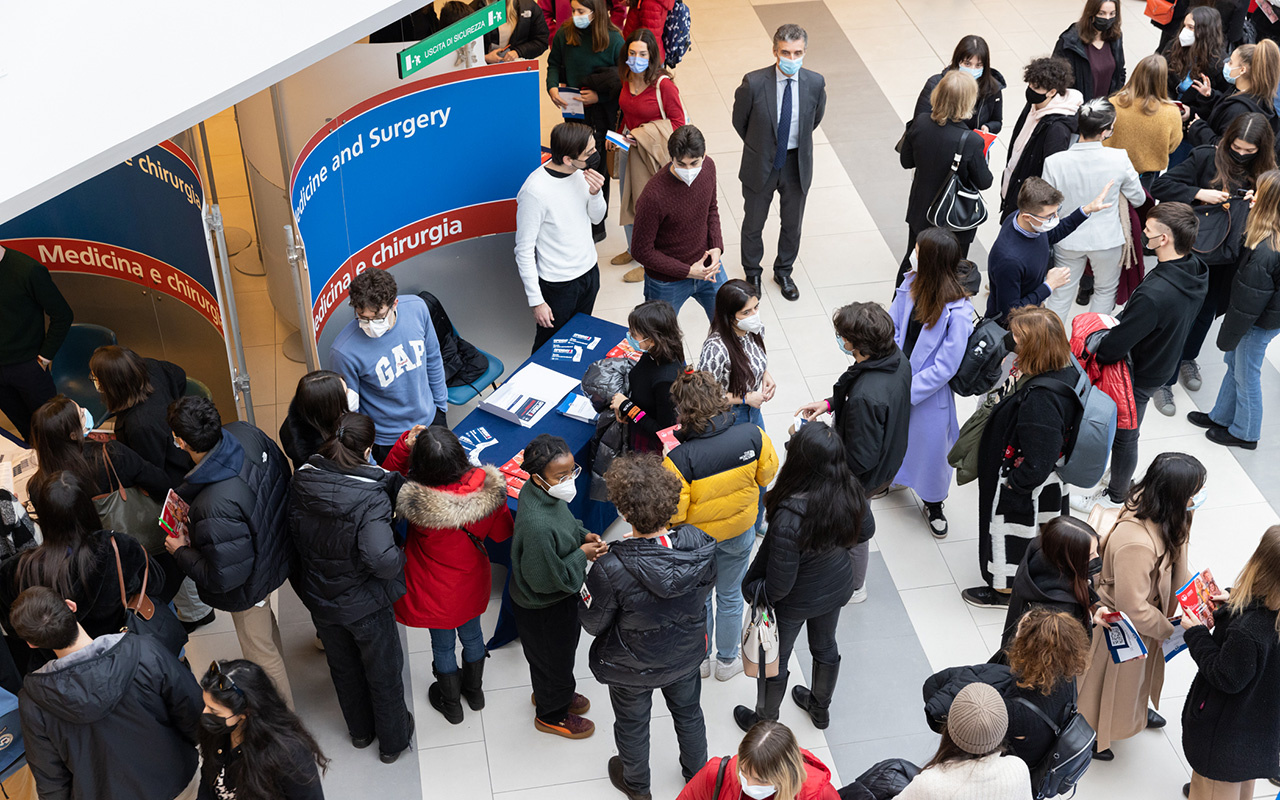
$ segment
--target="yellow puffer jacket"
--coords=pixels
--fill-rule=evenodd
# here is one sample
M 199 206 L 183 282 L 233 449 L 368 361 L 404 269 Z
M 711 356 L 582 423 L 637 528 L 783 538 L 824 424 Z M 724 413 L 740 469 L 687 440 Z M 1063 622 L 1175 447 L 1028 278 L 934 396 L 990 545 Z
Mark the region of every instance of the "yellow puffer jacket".
M 742 534 L 754 525 L 757 514 L 760 487 L 767 486 L 773 479 L 779 467 L 778 457 L 766 433 L 756 425 L 747 423 L 733 425 L 733 416 L 727 413 L 714 418 L 702 433 L 689 439 L 671 451 L 664 461 L 665 466 L 680 477 L 682 485 L 679 505 L 671 521 L 672 526 L 683 523 L 697 526 L 718 541 L 724 541 Z

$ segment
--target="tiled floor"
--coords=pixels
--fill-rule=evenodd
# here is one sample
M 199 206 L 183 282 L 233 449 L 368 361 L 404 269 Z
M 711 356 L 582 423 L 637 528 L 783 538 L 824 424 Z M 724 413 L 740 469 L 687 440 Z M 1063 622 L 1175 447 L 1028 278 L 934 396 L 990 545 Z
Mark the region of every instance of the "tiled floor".
M 888 300 L 906 234 L 903 218 L 909 175 L 898 168 L 892 147 L 925 79 L 940 67 L 961 35 L 976 33 L 988 38 L 994 66 L 1007 78 L 1006 129 L 1010 132 L 1022 103 L 1021 64 L 1049 52 L 1057 36 L 1079 13 L 1077 0 L 805 0 L 777 3 L 742 0 L 691 0 L 696 44 L 675 73 L 690 117 L 707 135 L 711 155 L 718 161 L 727 266 L 740 277 L 737 228 L 743 205 L 735 177 L 741 146 L 728 121 L 732 98 L 744 72 L 769 63 L 770 33 L 780 22 L 797 21 L 812 35 L 806 66 L 825 74 L 829 88 L 827 119 L 815 140 L 815 176 L 796 275 L 802 299 L 787 304 L 766 281 L 765 318 L 771 370 L 779 382 L 779 394 L 765 409 L 766 428 L 780 437 L 798 404 L 825 395 L 848 362 L 831 341 L 831 311 L 852 300 Z M 875 502 L 877 526 L 867 604 L 846 609 L 838 632 L 844 661 L 830 729 L 817 732 L 788 701 L 782 715 L 804 743 L 847 781 L 882 757 L 926 758 L 938 741 L 924 725 L 918 686 L 930 670 L 986 660 L 999 640 L 1003 614 L 966 606 L 958 590 L 979 582 L 976 553 L 976 490 L 973 484 L 955 489 L 947 503 L 952 535 L 941 543 L 930 538 L 913 495 L 904 491 Z M 487 668 L 487 708 L 450 727 L 425 702 L 431 677 L 429 644 L 423 631 L 406 631 L 408 685 L 418 722 L 418 757 L 389 768 L 347 746 L 321 653 L 314 650 L 307 614 L 290 594 L 280 598 L 290 672 L 301 711 L 335 761 L 325 781 L 330 796 L 431 797 L 610 800 L 619 797 L 606 778 L 606 761 L 613 752 L 607 691 L 592 680 L 584 658 L 590 637 L 583 636 L 577 670 L 600 731 L 591 739 L 574 743 L 533 732 L 527 671 L 518 645 L 496 651 Z M 1190 451 L 1210 467 L 1209 500 L 1197 516 L 1191 543 L 1193 566 L 1210 566 L 1221 576 L 1235 575 L 1265 527 L 1280 521 L 1279 439 L 1272 413 L 1259 451 L 1243 454 L 1214 447 L 1180 416 L 1168 419 L 1151 410 L 1143 432 L 1141 462 L 1164 450 Z M 1184 654 L 1171 663 L 1161 703 L 1170 727 L 1115 744 L 1116 762 L 1093 766 L 1080 789 L 1083 798 L 1175 798 L 1190 772 L 1181 754 L 1179 714 L 1195 665 Z M 259 426 L 274 434 L 303 367 L 280 356 L 280 344 L 290 330 L 274 316 L 263 279 L 235 273 L 234 281 Z M 232 117 L 224 113 L 209 123 L 227 223 L 252 230 Z M 703 682 L 711 754 L 732 752 L 740 736 L 731 719 L 731 706 L 754 699 L 753 683 L 741 676 L 726 683 Z M 668 716 L 658 703 L 653 728 L 654 797 L 671 800 L 681 784 Z M 620 268 L 606 267 L 596 314 L 619 323 L 642 297 L 640 284 L 622 284 Z M 1141 17 L 1142 3 L 1122 0 L 1130 61 L 1154 48 L 1157 32 Z M 194 637 L 192 662 L 238 654 L 228 620 Z M 1223 372 L 1209 339 L 1204 362 L 1205 388 L 1194 396 L 1176 388 L 1179 413 L 1210 405 Z M 680 318 L 690 353 L 697 353 L 707 325 L 701 309 L 689 303 Z M 624 247 L 616 224 L 599 250 L 603 264 Z M 1268 365 L 1264 385 L 1267 398 L 1280 396 L 1280 373 Z M 809 671 L 807 650 L 799 649 L 791 668 L 800 681 Z M 995 239 L 994 220 L 979 231 L 976 256 Z M 766 225 L 766 260 L 774 253 L 778 221 Z M 1003 167 L 1007 134 L 992 149 L 993 168 Z M 543 104 L 544 129 L 558 120 L 549 104 Z M 1274 797 L 1275 789 L 1263 782 L 1256 796 Z M 1280 344 L 1271 353 L 1271 364 L 1280 364 Z M 491 628 L 497 605 L 484 619 Z

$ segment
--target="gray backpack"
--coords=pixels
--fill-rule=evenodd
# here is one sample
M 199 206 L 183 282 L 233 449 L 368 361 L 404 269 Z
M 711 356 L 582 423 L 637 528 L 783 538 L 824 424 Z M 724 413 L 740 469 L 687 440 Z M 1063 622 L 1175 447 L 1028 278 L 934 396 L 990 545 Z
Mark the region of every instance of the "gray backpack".
M 1074 388 L 1054 378 L 1037 376 L 1029 381 L 1027 385 L 1042 386 L 1060 395 L 1075 398 L 1081 409 L 1079 420 L 1072 428 L 1062 455 L 1055 468 L 1062 481 L 1080 487 L 1093 487 L 1102 478 L 1108 462 L 1117 426 L 1117 409 L 1114 399 L 1093 385 L 1076 358 L 1072 355 L 1072 363 L 1077 371 L 1077 380 Z

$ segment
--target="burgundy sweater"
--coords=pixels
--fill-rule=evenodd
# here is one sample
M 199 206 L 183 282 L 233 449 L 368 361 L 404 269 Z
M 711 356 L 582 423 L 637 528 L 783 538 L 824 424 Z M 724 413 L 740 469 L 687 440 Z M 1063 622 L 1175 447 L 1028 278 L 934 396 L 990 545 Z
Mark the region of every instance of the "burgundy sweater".
M 723 249 L 717 201 L 717 185 L 715 163 L 708 157 L 703 160 L 702 170 L 690 187 L 672 173 L 669 164 L 660 169 L 645 186 L 636 204 L 631 252 L 636 261 L 645 267 L 646 275 L 660 281 L 669 282 L 688 278 L 690 266 L 710 249 Z

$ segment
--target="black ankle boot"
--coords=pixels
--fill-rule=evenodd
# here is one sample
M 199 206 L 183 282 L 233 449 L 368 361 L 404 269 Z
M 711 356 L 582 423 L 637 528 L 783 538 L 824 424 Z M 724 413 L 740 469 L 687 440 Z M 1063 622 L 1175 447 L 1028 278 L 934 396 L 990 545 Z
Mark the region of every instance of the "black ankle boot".
M 829 710 L 838 676 L 840 659 L 838 657 L 835 663 L 813 662 L 813 684 L 811 689 L 799 686 L 792 688 L 792 699 L 800 708 L 808 713 L 815 727 L 821 730 L 829 726 L 830 717 Z
M 445 717 L 448 722 L 455 725 L 463 722 L 463 709 L 460 701 L 461 691 L 461 676 L 459 672 L 444 674 L 436 672 L 432 669 L 437 681 L 429 687 L 428 696 L 430 704 Z
M 474 711 L 482 710 L 485 706 L 485 700 L 482 688 L 485 661 L 488 657 L 487 652 L 484 657 L 474 662 L 463 662 L 461 670 L 461 694 L 466 700 L 470 708 Z

